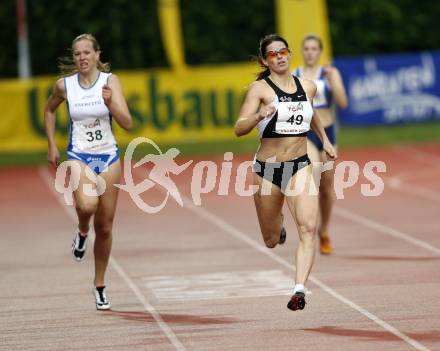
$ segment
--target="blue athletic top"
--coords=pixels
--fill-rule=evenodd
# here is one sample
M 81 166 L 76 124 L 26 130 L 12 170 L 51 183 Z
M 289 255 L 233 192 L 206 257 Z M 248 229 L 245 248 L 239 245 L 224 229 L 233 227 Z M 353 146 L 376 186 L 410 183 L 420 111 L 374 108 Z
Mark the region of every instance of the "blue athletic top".
M 312 81 L 314 81 L 317 87 L 317 91 L 313 101 L 314 108 L 319 109 L 330 108 L 333 102 L 332 93 L 330 85 L 326 77 L 325 77 L 322 65 L 318 70 L 316 78 Z M 299 67 L 294 70 L 294 75 L 299 77 L 303 77 L 303 67 Z

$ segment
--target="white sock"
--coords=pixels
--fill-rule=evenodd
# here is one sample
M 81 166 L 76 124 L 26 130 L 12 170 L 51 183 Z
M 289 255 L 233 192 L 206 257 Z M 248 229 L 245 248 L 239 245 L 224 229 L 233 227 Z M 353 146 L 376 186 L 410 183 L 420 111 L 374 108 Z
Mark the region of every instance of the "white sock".
M 293 291 L 294 295 L 296 292 L 300 292 L 305 293 L 305 288 L 303 284 L 296 284 L 294 288 L 294 293 Z

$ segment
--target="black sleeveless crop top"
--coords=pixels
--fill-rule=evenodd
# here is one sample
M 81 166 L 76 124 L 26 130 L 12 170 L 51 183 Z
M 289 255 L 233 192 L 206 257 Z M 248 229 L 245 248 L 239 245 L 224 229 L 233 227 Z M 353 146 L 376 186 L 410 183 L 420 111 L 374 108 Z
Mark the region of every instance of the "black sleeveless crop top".
M 276 94 L 273 103 L 276 109 L 275 113 L 259 122 L 257 126 L 260 138 L 275 138 L 295 136 L 306 136 L 310 128 L 310 124 L 313 114 L 313 107 L 304 90 L 298 78 L 293 75 L 297 88 L 296 92 L 291 94 L 283 91 L 268 77 L 264 79 Z

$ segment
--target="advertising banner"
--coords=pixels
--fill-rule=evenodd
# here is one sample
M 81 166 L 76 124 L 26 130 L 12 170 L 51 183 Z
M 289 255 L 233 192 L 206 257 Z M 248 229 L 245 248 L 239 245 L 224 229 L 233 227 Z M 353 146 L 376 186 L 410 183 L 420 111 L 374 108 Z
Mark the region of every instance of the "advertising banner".
M 115 136 L 120 146 L 126 146 L 134 137 L 143 136 L 149 138 L 160 144 L 187 143 L 235 139 L 233 127 L 238 116 L 240 107 L 249 84 L 255 79 L 259 69 L 258 64 L 251 62 L 216 65 L 188 66 L 185 61 L 179 0 L 160 0 L 158 8 L 158 16 L 161 35 L 170 69 L 166 70 L 150 70 L 123 72 L 116 72 L 121 80 L 128 105 L 134 121 L 134 128 L 128 132 L 122 130 L 114 124 Z M 3 115 L 0 121 L 0 152 L 31 152 L 44 151 L 48 148 L 44 130 L 44 105 L 56 80 L 54 76 L 23 81 L 9 80 L 0 81 L 0 107 Z M 278 32 L 287 38 L 293 50 L 292 67 L 297 65 L 301 62 L 300 47 L 303 36 L 312 32 L 321 36 L 326 47 L 324 61 L 329 62 L 331 53 L 325 0 L 304 0 L 299 3 L 288 0 L 276 0 L 276 11 Z M 56 132 L 57 142 L 61 148 L 67 144 L 69 131 L 69 119 L 66 107 L 64 103 L 57 111 Z M 313 20 L 303 18 L 302 13 L 314 13 Z M 244 138 L 256 138 L 255 131 Z
M 341 59 L 337 59 L 333 62 L 340 70 L 346 87 L 349 100 L 349 107 L 344 110 L 340 110 L 338 114 L 340 122 L 346 125 L 361 126 L 415 122 L 440 119 L 440 74 L 437 69 L 440 65 L 440 51 L 405 54 L 398 54 L 362 57 Z
M 129 132 L 119 129 L 113 121 L 116 139 L 121 146 L 128 144 L 133 138 L 140 136 L 148 137 L 158 143 L 166 144 L 235 139 L 233 128 L 247 87 L 255 78 L 258 68 L 255 64 L 249 63 L 244 65 L 218 66 L 196 68 L 177 74 L 171 71 L 152 71 L 122 72 L 118 74 L 122 84 L 127 102 L 134 121 L 134 126 Z M 26 82 L 12 81 L 0 81 L 0 105 L 4 116 L 0 121 L 0 152 L 22 152 L 43 151 L 48 148 L 44 129 L 44 105 L 57 78 L 36 78 Z M 68 113 L 64 102 L 57 110 L 56 133 L 58 143 L 62 147 L 67 144 L 69 129 Z M 249 137 L 256 137 L 253 132 Z

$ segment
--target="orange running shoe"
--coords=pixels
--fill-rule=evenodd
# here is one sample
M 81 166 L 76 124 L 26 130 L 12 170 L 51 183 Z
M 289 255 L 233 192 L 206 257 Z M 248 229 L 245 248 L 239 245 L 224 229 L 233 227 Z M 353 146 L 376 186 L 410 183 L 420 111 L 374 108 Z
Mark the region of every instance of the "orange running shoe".
M 328 255 L 332 254 L 333 250 L 333 248 L 330 242 L 329 236 L 327 235 L 323 236 L 320 236 L 320 253 L 324 255 Z

